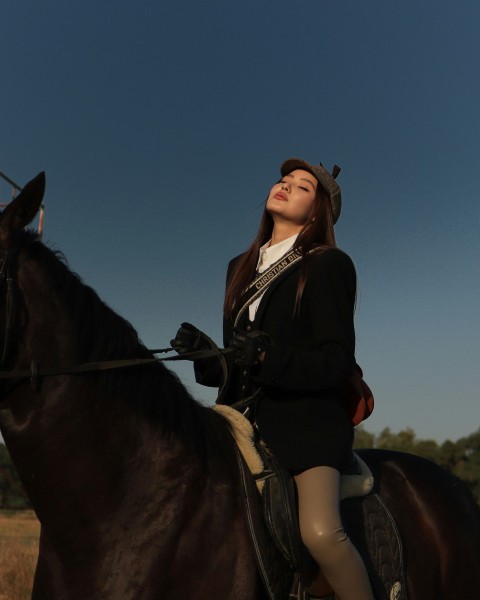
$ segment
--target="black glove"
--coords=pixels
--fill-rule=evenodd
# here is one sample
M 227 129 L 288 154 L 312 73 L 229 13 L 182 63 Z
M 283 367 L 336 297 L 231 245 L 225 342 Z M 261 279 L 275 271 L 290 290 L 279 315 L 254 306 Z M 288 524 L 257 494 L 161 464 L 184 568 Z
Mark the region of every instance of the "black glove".
M 259 331 L 253 331 L 248 333 L 237 330 L 234 330 L 234 338 L 230 341 L 229 345 L 234 351 L 234 362 L 239 366 L 250 366 L 256 364 L 258 361 L 259 355 L 265 352 L 267 344 L 271 342 L 270 337 L 266 333 Z
M 172 348 L 180 355 L 192 352 L 208 346 L 202 332 L 194 326 L 186 322 L 181 324 L 181 326 L 178 330 L 175 338 L 170 341 Z

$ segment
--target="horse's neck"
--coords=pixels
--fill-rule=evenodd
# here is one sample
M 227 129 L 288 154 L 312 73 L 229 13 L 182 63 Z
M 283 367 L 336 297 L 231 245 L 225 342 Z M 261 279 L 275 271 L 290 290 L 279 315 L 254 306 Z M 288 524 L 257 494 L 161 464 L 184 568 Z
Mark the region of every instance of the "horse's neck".
M 175 462 L 181 468 L 181 460 L 185 453 L 184 445 L 172 435 L 167 439 L 144 415 L 136 413 L 118 388 L 117 394 L 97 385 L 97 376 L 66 376 L 41 378 L 38 389 L 33 389 L 27 380 L 11 390 L 1 416 L 3 434 L 28 494 L 40 516 L 48 520 L 63 513 L 75 514 L 95 508 L 96 519 L 108 518 L 120 503 L 128 504 L 132 490 L 145 490 L 146 498 L 153 483 L 156 487 Z M 72 324 L 62 305 L 60 292 L 53 291 L 34 270 L 39 266 L 26 266 L 19 273 L 19 287 L 23 292 L 23 308 L 26 316 L 16 364 L 13 368 L 26 368 L 35 360 L 39 368 L 73 364 L 77 358 Z M 158 402 L 169 402 L 169 398 L 157 398 Z

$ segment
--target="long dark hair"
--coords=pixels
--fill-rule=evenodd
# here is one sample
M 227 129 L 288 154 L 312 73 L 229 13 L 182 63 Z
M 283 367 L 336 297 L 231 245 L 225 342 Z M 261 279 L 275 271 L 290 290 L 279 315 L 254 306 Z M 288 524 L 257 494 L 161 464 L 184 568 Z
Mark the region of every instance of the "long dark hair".
M 297 237 L 294 248 L 302 254 L 301 265 L 296 294 L 294 314 L 298 312 L 302 295 L 305 288 L 308 256 L 310 251 L 316 249 L 336 247 L 332 209 L 329 197 L 322 186 L 318 183 L 311 214 L 306 224 Z M 271 238 L 274 222 L 272 217 L 265 207 L 257 234 L 250 247 L 241 256 L 228 276 L 224 307 L 225 317 L 231 318 L 242 294 L 249 284 L 254 279 L 260 248 Z

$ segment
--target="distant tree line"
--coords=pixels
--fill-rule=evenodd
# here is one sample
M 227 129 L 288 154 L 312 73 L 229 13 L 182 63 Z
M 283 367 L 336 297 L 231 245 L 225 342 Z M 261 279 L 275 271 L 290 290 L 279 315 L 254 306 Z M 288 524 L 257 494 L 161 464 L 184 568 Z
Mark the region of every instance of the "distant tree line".
M 386 428 L 378 435 L 370 433 L 361 426 L 356 429 L 355 442 L 355 448 L 381 448 L 406 452 L 418 455 L 433 461 L 452 473 L 466 483 L 480 505 L 480 428 L 474 433 L 455 442 L 448 440 L 441 444 L 433 440 L 418 440 L 414 431 L 408 428 L 397 433 L 393 433 L 390 428 Z M 31 506 L 20 482 L 15 468 L 4 444 L 0 443 L 0 508 L 27 508 Z
M 431 460 L 438 464 L 462 480 L 469 488 L 473 494 L 478 504 L 480 504 L 480 429 L 468 436 L 460 439 L 455 442 L 448 440 L 440 444 L 433 440 L 418 440 L 414 431 L 410 427 L 397 433 L 393 433 L 390 428 L 386 428 L 378 435 L 371 434 L 361 426 L 356 429 L 355 442 L 355 448 L 379 448 L 400 451 L 418 455 Z

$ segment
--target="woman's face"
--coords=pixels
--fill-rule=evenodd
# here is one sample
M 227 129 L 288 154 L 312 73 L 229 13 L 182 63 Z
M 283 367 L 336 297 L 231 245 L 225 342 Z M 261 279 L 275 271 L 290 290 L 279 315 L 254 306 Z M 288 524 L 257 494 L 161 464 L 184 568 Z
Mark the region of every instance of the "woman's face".
M 266 205 L 266 210 L 270 213 L 274 220 L 277 218 L 286 221 L 301 228 L 308 222 L 311 217 L 318 182 L 312 174 L 305 170 L 297 169 L 282 178 L 282 180 L 273 186 L 268 197 Z

